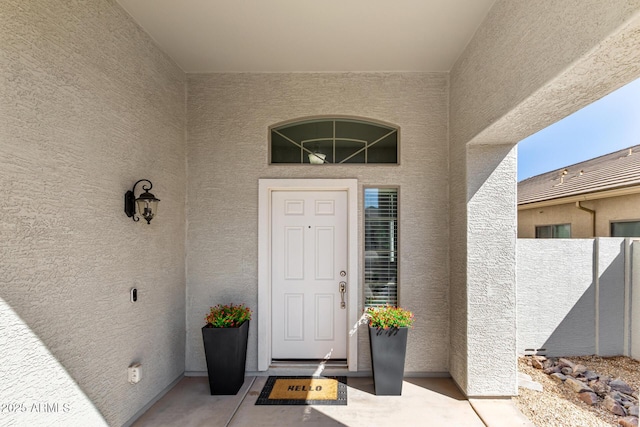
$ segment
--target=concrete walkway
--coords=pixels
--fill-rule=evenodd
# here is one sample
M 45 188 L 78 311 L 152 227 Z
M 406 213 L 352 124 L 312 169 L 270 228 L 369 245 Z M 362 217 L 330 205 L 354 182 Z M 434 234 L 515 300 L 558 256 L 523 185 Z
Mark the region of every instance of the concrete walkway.
M 466 400 L 450 378 L 405 378 L 402 396 L 378 396 L 374 395 L 373 380 L 369 377 L 348 377 L 348 406 L 256 406 L 255 402 L 268 377 L 248 377 L 237 396 L 210 396 L 207 377 L 185 377 L 135 423 L 135 427 L 178 426 L 182 427 L 209 426 L 219 427 L 256 426 L 264 427 L 299 426 L 364 426 L 369 427 L 382 426 L 460 426 L 469 427 L 534 426 L 513 405 L 509 399 L 494 400 L 490 399 Z

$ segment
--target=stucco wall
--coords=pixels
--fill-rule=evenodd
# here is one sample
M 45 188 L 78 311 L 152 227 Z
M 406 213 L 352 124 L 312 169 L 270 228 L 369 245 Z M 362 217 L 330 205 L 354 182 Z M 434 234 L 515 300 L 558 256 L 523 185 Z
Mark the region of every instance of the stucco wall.
M 4 0 L 0 17 L 0 64 L 0 236 L 0 402 L 25 404 L 26 411 L 13 414 L 1 413 L 1 425 L 122 425 L 184 371 L 184 194 L 186 185 L 184 137 L 184 75 L 151 41 L 112 0 L 30 2 Z M 161 200 L 158 215 L 150 225 L 127 218 L 123 211 L 123 194 L 141 177 L 153 180 L 153 193 Z M 127 383 L 127 366 L 135 361 L 142 363 L 142 380 L 137 386 Z M 129 302 L 129 288 L 139 287 L 139 303 Z M 33 404 L 49 404 L 50 412 L 39 411 Z
M 625 268 L 625 252 L 628 248 L 624 238 L 597 238 L 597 268 L 595 276 L 596 290 L 599 296 L 597 300 L 597 346 L 596 350 L 599 355 L 608 356 L 628 354 L 624 346 L 625 340 L 625 300 L 626 275 Z
M 571 224 L 571 238 L 587 238 L 594 237 L 592 234 L 592 220 L 590 214 L 577 208 L 574 203 L 545 207 L 537 209 L 518 210 L 518 238 L 535 238 L 535 227 L 543 225 Z M 583 202 L 584 207 L 592 208 Z
M 625 312 L 625 289 L 630 286 L 625 273 L 625 252 L 631 249 L 622 238 L 600 238 L 596 239 L 518 239 L 517 295 L 518 325 L 518 352 L 523 353 L 530 349 L 551 356 L 563 356 L 596 354 L 606 356 L 628 354 L 629 349 L 625 347 L 628 317 Z
M 477 178 L 468 175 L 466 145 L 471 144 L 513 144 L 601 97 L 640 75 L 638 16 L 640 2 L 620 0 L 605 3 L 594 0 L 549 1 L 542 4 L 534 2 L 498 0 L 450 73 L 450 159 L 451 347 L 450 370 L 454 379 L 469 396 L 484 390 L 501 388 L 504 394 L 512 392 L 516 374 L 506 382 L 504 378 L 486 379 L 487 375 L 472 375 L 468 357 L 481 349 L 468 343 L 468 321 L 479 314 L 470 310 L 467 260 L 482 255 L 470 253 L 467 244 L 468 219 L 484 212 L 470 210 L 468 185 L 477 185 Z M 515 271 L 515 260 L 510 260 L 496 267 L 505 278 Z M 512 218 L 494 226 L 510 229 L 516 225 L 516 211 Z M 486 339 L 508 341 L 512 331 L 505 330 L 501 337 L 487 335 Z M 507 360 L 495 360 L 495 366 L 512 362 L 515 355 Z M 498 185 L 494 200 L 500 200 L 504 195 Z M 483 309 L 490 313 L 494 308 L 490 303 Z
M 246 302 L 253 308 L 257 308 L 258 178 L 357 178 L 359 182 L 359 208 L 362 212 L 363 186 L 400 185 L 400 304 L 416 313 L 417 320 L 409 338 L 406 370 L 410 372 L 446 372 L 448 368 L 448 261 L 447 122 L 448 78 L 446 74 L 221 74 L 188 76 L 188 165 L 189 181 L 187 210 L 188 224 L 187 268 L 187 371 L 205 371 L 205 366 L 200 329 L 209 306 L 219 303 Z M 401 165 L 344 165 L 324 166 L 268 165 L 268 126 L 286 120 L 308 116 L 333 114 L 366 117 L 396 124 L 401 128 Z M 251 372 L 257 369 L 257 323 L 252 321 L 249 342 L 247 367 Z M 362 327 L 359 343 L 359 369 L 369 370 L 367 331 Z M 362 307 L 363 293 L 360 285 L 359 306 Z
M 512 145 L 473 145 L 467 149 L 468 203 L 467 230 L 467 302 L 468 316 L 466 328 L 468 348 L 474 350 L 467 355 L 468 375 L 475 380 L 469 386 L 468 394 L 474 396 L 517 395 L 517 386 L 512 380 L 517 374 L 515 355 L 516 351 L 516 312 L 514 308 L 516 301 L 515 261 L 516 257 L 516 225 L 514 221 L 516 208 L 516 178 L 517 148 Z
M 592 218 L 590 213 L 578 209 L 574 203 L 550 206 L 534 209 L 524 209 L 518 211 L 518 238 L 535 238 L 535 226 L 540 225 L 571 223 L 571 238 L 610 237 L 610 222 L 623 221 L 640 221 L 640 215 L 638 208 L 640 201 L 640 194 L 631 195 L 592 200 L 581 202 L 582 206 L 596 211 L 596 236 L 593 236 L 592 225 Z
M 546 354 L 560 356 L 595 354 L 595 291 L 593 258 L 594 254 L 594 239 L 556 239 L 534 240 L 518 240 L 517 300 L 518 332 L 518 351 L 523 354 L 526 349 L 546 349 Z
M 640 360 L 640 310 L 636 309 L 640 306 L 640 268 L 632 268 L 630 273 L 631 279 L 631 295 L 630 299 L 632 308 L 636 307 L 635 311 L 632 310 L 630 314 L 630 356 L 637 360 Z M 633 241 L 631 244 L 631 261 L 633 266 L 640 266 L 640 241 Z

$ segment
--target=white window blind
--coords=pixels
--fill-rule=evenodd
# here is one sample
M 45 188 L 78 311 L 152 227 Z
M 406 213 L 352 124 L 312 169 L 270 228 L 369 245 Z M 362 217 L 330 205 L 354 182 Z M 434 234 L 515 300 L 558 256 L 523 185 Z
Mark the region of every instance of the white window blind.
M 365 236 L 365 307 L 388 305 L 397 306 L 398 300 L 398 188 L 365 188 L 365 218 L 364 222 Z

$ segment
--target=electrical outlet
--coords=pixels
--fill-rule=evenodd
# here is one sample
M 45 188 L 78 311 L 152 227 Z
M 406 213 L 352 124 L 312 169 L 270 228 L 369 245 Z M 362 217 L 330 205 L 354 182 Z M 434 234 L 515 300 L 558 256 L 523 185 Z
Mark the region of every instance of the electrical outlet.
M 128 367 L 128 381 L 132 384 L 138 383 L 141 379 L 141 365 L 139 362 Z

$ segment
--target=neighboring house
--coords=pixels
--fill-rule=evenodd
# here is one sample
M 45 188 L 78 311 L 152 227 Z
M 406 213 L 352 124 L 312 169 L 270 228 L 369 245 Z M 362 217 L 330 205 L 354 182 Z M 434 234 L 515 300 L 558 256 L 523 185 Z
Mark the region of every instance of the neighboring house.
M 393 299 L 417 315 L 407 346 L 407 375 L 450 375 L 467 397 L 508 396 L 517 394 L 516 326 L 517 142 L 640 76 L 640 3 L 623 0 L 600 1 L 376 2 L 357 0 L 346 2 L 223 2 L 4 0 L 0 6 L 0 238 L 0 403 L 50 402 L 72 410 L 43 417 L 36 413 L 0 414 L 18 418 L 17 425 L 98 425 L 101 416 L 111 425 L 127 424 L 183 376 L 203 374 L 205 367 L 200 327 L 211 304 L 243 301 L 253 309 L 247 360 L 247 372 L 267 375 L 275 358 L 293 359 L 308 348 L 296 345 L 308 319 L 320 340 L 335 340 L 345 374 L 370 374 L 367 333 L 356 326 L 366 302 Z M 140 178 L 153 181 L 153 194 L 162 201 L 152 223 L 134 222 L 123 213 L 123 194 Z M 312 138 L 286 131 L 288 125 L 326 119 L 351 120 L 378 125 L 382 134 L 375 140 L 349 136 L 348 127 Z M 249 65 L 276 57 L 283 59 L 268 66 L 206 69 L 179 59 L 215 42 L 224 42 L 212 55 L 223 66 L 252 48 Z M 298 278 L 317 266 L 314 277 L 331 282 L 330 291 L 323 295 L 277 288 L 277 275 Z M 302 247 L 311 241 L 328 248 L 339 235 L 340 255 L 303 269 Z M 207 14 L 196 14 L 161 34 L 153 30 L 184 16 L 193 4 L 224 8 L 220 25 L 209 24 Z M 305 218 L 308 206 L 321 218 L 338 217 L 338 223 L 288 223 L 282 218 Z M 377 164 L 349 163 L 363 143 L 380 145 L 370 153 Z M 127 365 L 142 363 L 142 381 L 127 383 Z M 477 17 L 458 33 L 444 38 L 439 31 L 454 28 L 471 14 Z M 404 20 L 393 20 L 385 10 L 369 13 L 373 7 L 409 11 Z M 457 46 L 440 65 L 422 66 L 453 45 Z M 275 32 L 288 47 L 273 45 L 254 50 Z M 223 32 L 214 40 L 198 37 L 199 26 Z M 408 51 L 407 65 L 378 61 Z M 135 12 L 152 20 L 141 27 L 120 4 Z M 337 29 L 353 38 L 328 44 Z M 408 28 L 437 31 L 431 36 L 414 35 Z M 326 146 L 337 138 L 346 143 L 334 152 Z M 164 36 L 195 35 L 195 39 L 168 41 Z M 343 49 L 337 66 L 322 69 Z M 316 34 L 315 44 L 305 45 L 303 35 Z M 130 289 L 138 287 L 138 302 L 130 302 Z M 397 37 L 394 44 L 381 44 L 385 35 Z M 320 306 L 322 315 L 302 318 Z M 309 164 L 340 159 L 346 164 Z M 170 57 L 161 45 L 178 48 Z M 344 281 L 346 295 L 335 293 Z
M 640 144 L 592 159 L 532 177 L 518 183 L 518 238 L 579 238 L 602 237 L 640 237 Z

